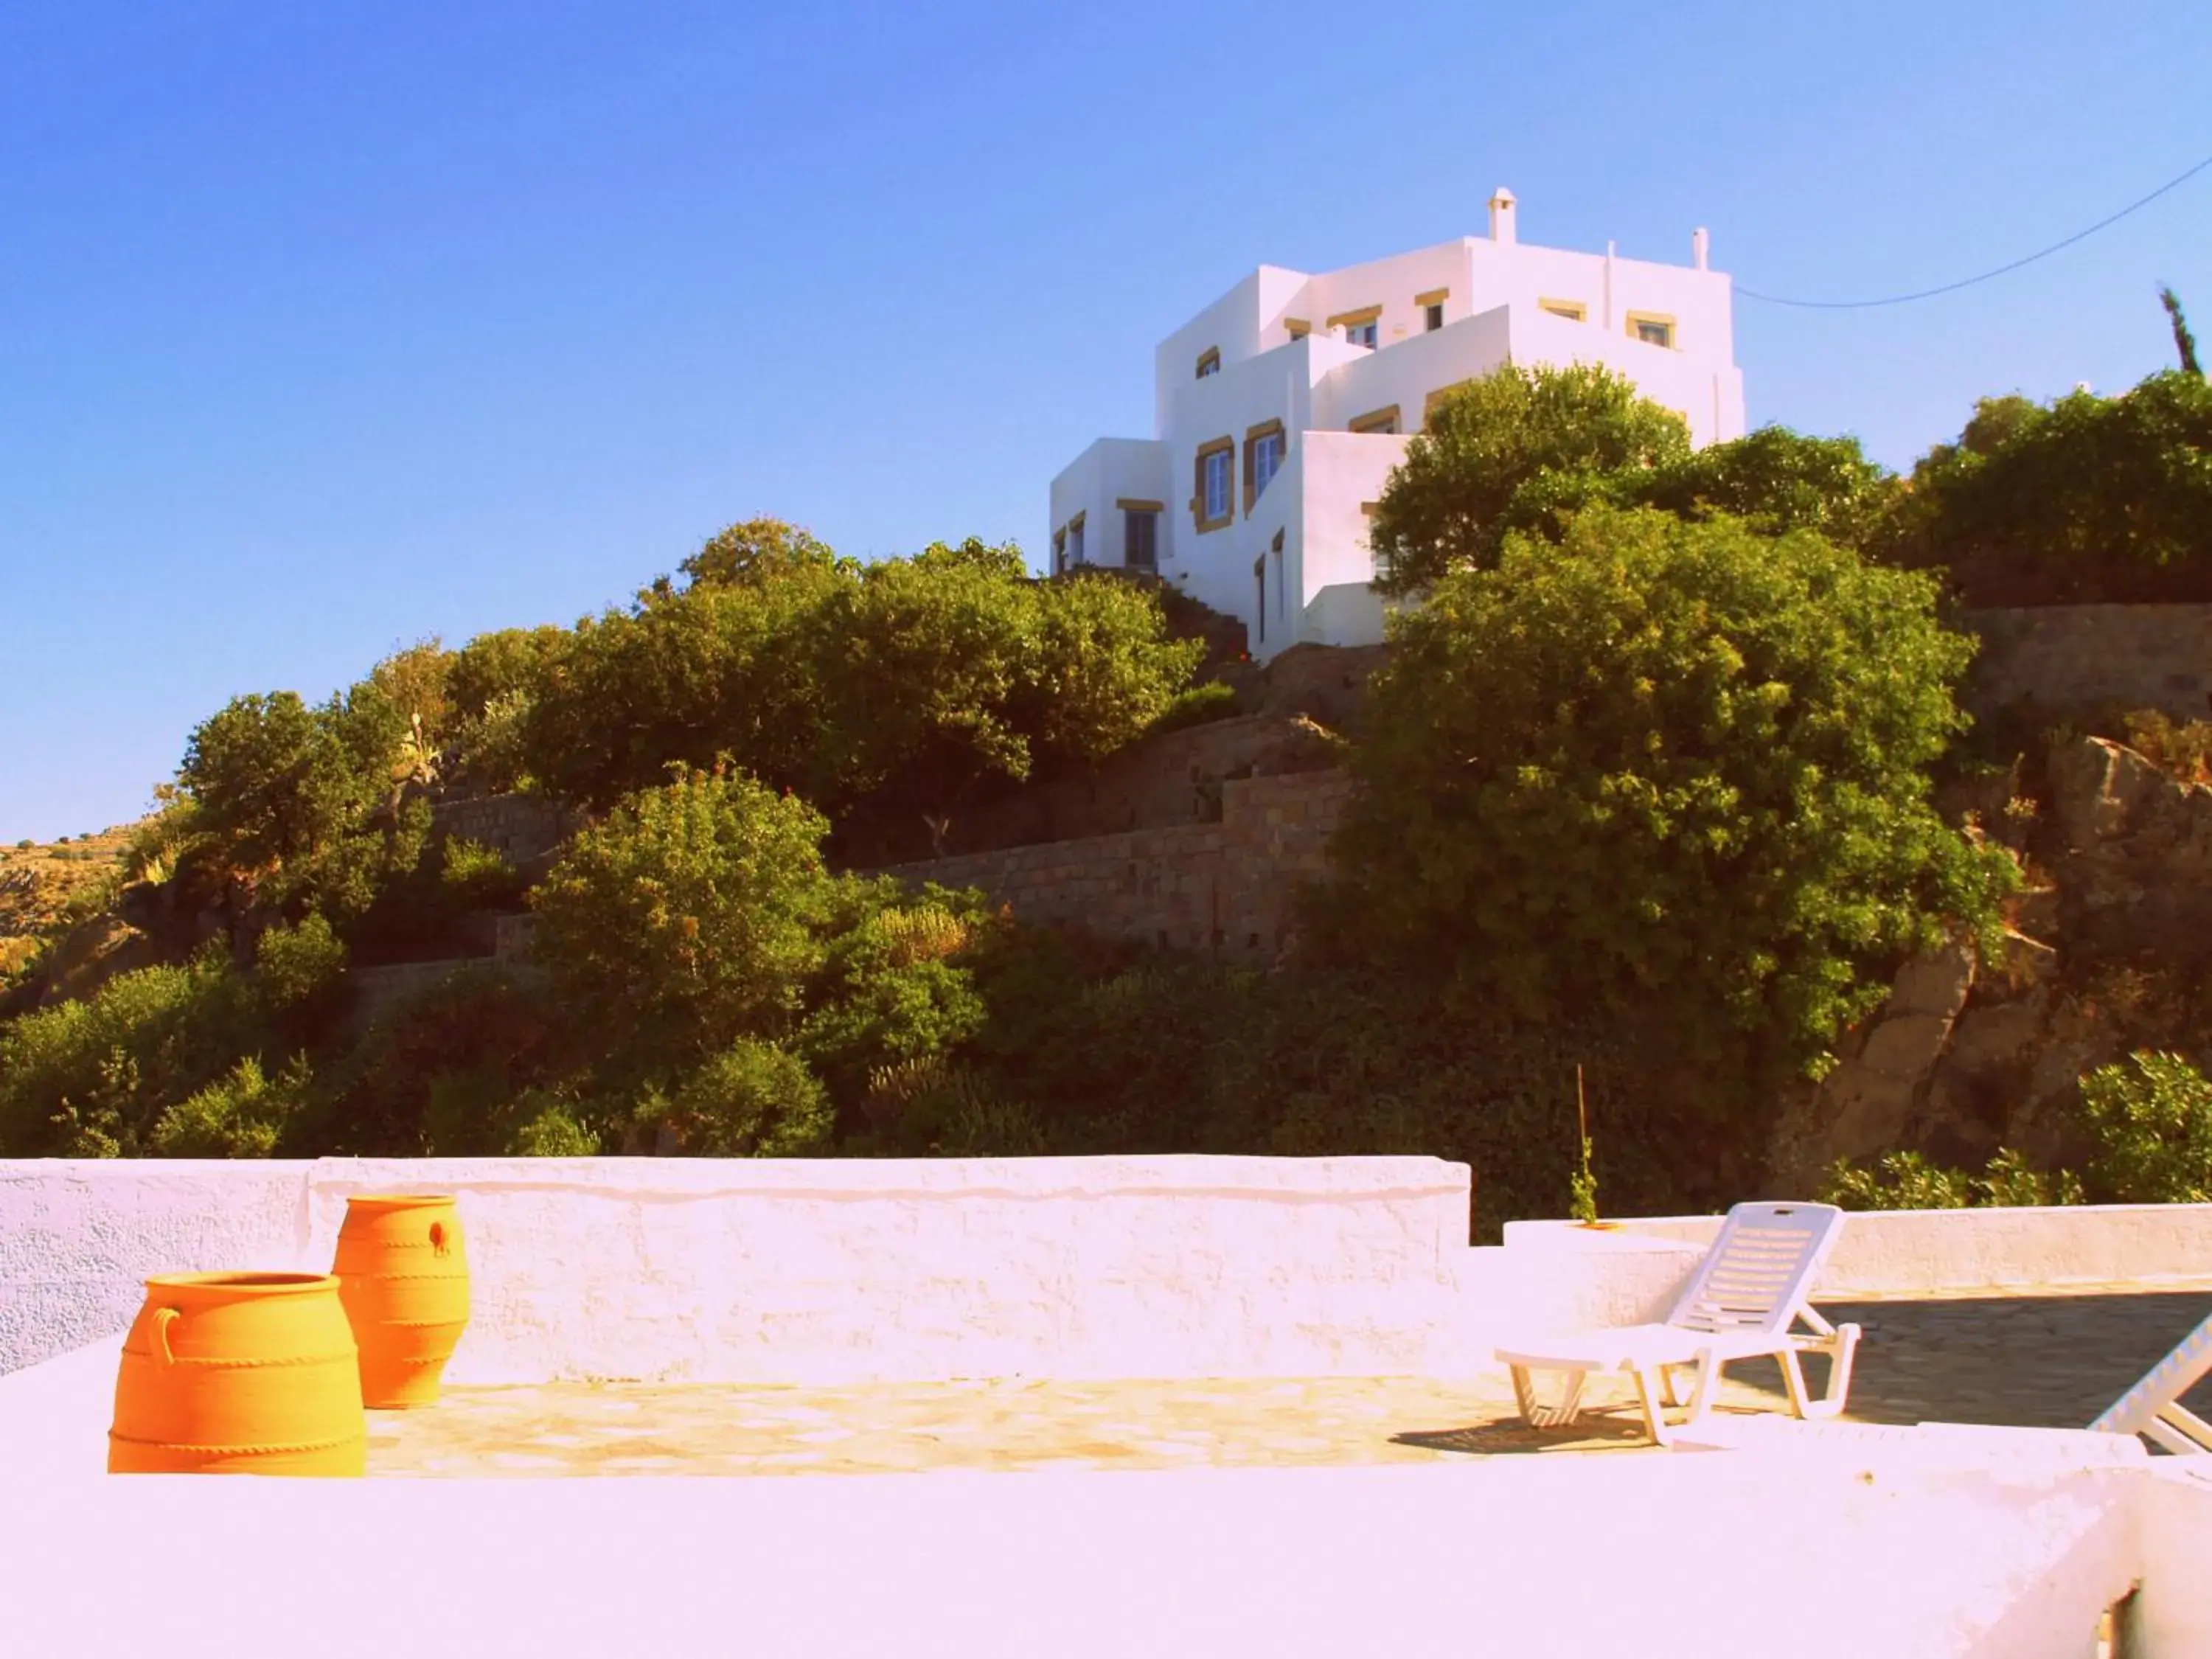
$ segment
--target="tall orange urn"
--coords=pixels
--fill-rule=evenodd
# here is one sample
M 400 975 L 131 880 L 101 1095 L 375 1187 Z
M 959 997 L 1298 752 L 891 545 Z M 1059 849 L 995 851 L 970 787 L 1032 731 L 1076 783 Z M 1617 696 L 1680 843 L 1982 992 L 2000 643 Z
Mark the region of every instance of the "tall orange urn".
M 108 1462 L 110 1473 L 221 1473 L 359 1477 L 365 1474 L 366 1434 L 356 1346 L 334 1277 L 306 1273 L 223 1273 L 158 1276 L 147 1280 L 148 1296 L 125 1340 L 118 1378 Z
M 438 1399 L 441 1375 L 470 1318 L 470 1284 L 462 1232 L 454 1199 L 449 1194 L 375 1194 L 352 1196 L 340 1231 L 333 1270 L 359 1352 L 360 1382 L 364 1405 L 372 1409 L 404 1408 L 432 1404 Z

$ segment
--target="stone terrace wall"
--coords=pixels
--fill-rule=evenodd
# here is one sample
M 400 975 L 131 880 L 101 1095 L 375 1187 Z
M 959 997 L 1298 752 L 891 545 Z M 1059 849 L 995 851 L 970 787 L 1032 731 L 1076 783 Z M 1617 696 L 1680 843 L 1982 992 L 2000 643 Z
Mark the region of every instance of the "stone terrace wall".
M 532 914 L 485 916 L 494 945 L 490 953 L 390 964 L 349 968 L 343 975 L 347 995 L 344 1019 L 347 1030 L 359 1036 L 379 1018 L 426 988 L 466 968 L 496 966 L 520 976 L 535 972 L 528 957 L 538 920 Z
M 502 854 L 511 863 L 520 866 L 554 852 L 581 823 L 580 815 L 567 805 L 537 794 L 498 794 L 439 802 L 433 808 L 433 830 L 437 836 L 477 842 Z
M 1984 715 L 2027 702 L 2050 714 L 2092 712 L 2101 708 L 2157 708 L 2175 718 L 2212 718 L 2212 605 L 2096 605 L 1968 611 L 1961 621 L 1984 641 L 1964 694 L 1969 709 Z
M 1336 769 L 1224 781 L 1219 822 L 1145 830 L 902 865 L 887 872 L 907 882 L 978 887 L 1024 920 L 1169 947 L 1212 950 L 1235 959 L 1268 961 L 1287 944 L 1297 887 L 1327 876 L 1326 849 L 1352 792 L 1349 774 Z

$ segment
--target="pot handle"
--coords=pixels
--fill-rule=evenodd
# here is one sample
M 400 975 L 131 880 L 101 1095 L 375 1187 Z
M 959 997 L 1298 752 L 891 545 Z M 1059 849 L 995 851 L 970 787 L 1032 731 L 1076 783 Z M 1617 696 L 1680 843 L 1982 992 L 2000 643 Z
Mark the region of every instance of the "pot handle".
M 149 1328 L 149 1344 L 153 1358 L 159 1367 L 165 1370 L 173 1365 L 175 1361 L 168 1334 L 170 1327 L 180 1317 L 180 1310 L 173 1307 L 161 1307 L 155 1310 Z

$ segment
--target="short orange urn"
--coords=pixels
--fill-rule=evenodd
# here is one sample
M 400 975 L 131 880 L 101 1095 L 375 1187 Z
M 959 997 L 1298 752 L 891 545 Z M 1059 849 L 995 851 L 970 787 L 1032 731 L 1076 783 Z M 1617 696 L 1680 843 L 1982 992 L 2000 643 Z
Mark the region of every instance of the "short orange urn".
M 334 1277 L 307 1273 L 217 1273 L 149 1278 L 147 1297 L 125 1339 L 118 1379 L 107 1464 L 110 1473 L 216 1473 L 357 1477 L 365 1474 L 366 1430 L 356 1346 Z
M 470 1313 L 470 1281 L 460 1223 L 453 1197 L 437 1194 L 369 1194 L 351 1196 L 338 1238 L 333 1271 L 359 1352 L 359 1376 L 363 1403 L 369 1409 L 401 1409 L 432 1404 L 438 1399 L 442 1373 L 466 1326 Z

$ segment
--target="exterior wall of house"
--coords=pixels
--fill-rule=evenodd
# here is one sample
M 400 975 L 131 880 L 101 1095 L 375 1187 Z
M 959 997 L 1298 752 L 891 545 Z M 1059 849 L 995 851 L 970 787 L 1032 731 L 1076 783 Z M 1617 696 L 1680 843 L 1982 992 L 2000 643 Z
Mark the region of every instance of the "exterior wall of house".
M 1440 289 L 1449 290 L 1444 302 L 1447 325 L 1470 313 L 1473 240 L 1460 240 L 1308 277 L 1285 306 L 1285 315 L 1309 322 L 1316 334 L 1325 332 L 1330 317 L 1382 307 L 1376 329 L 1378 350 L 1419 337 L 1425 329 L 1425 317 L 1415 296 Z M 1279 319 L 1274 330 L 1277 337 L 1287 337 Z
M 1399 432 L 1408 434 L 1422 429 L 1429 394 L 1486 374 L 1508 361 L 1513 349 L 1509 313 L 1499 307 L 1449 322 L 1440 331 L 1416 335 L 1398 344 L 1370 352 L 1361 349 L 1329 374 L 1317 391 L 1315 426 L 1330 431 L 1344 431 L 1355 420 L 1394 404 L 1400 411 Z
M 1646 396 L 1683 414 L 1697 446 L 1740 437 L 1746 429 L 1742 380 L 1733 362 L 1731 279 L 1715 270 L 1520 244 L 1493 203 L 1492 237 L 1467 238 L 1319 275 L 1261 266 L 1161 344 L 1156 354 L 1155 440 L 1090 449 L 1051 486 L 1052 528 L 1055 535 L 1080 511 L 1091 562 L 1121 562 L 1120 496 L 1165 501 L 1158 550 L 1160 574 L 1212 607 L 1244 620 L 1260 659 L 1301 640 L 1352 646 L 1380 639 L 1384 608 L 1373 590 L 1361 506 L 1376 499 L 1408 434 L 1422 429 L 1431 396 L 1507 363 L 1599 363 L 1628 376 Z M 1224 441 L 1234 459 L 1231 520 L 1200 528 L 1197 462 L 1201 449 Z M 1248 436 L 1270 421 L 1285 428 L 1285 462 L 1264 497 L 1247 504 Z M 1364 447 L 1328 447 L 1325 459 L 1306 455 L 1311 437 L 1344 435 L 1353 422 L 1395 407 L 1397 439 L 1361 434 Z M 1376 347 L 1351 344 L 1343 319 L 1372 313 Z M 1668 346 L 1637 337 L 1638 319 L 1665 322 L 1674 333 Z M 1421 301 L 1442 294 L 1443 326 L 1429 331 Z M 1148 483 L 1125 487 L 1105 476 L 1113 465 Z M 1201 377 L 1197 368 L 1213 353 L 1219 368 Z M 1546 307 L 1577 306 L 1580 317 L 1558 315 Z
M 1209 350 L 1218 350 L 1224 372 L 1276 343 L 1274 337 L 1262 341 L 1262 322 L 1279 318 L 1290 298 L 1307 280 L 1305 274 L 1263 264 L 1162 343 L 1156 351 L 1156 434 L 1164 434 L 1170 422 L 1170 402 L 1175 389 L 1195 380 L 1199 358 Z
M 1174 503 L 1168 475 L 1166 445 L 1150 440 L 1100 439 L 1053 482 L 1051 498 L 1053 548 L 1059 549 L 1072 521 L 1082 515 L 1084 563 L 1119 567 L 1124 563 L 1127 514 L 1118 503 L 1127 500 L 1162 502 L 1159 536 L 1164 543 Z

